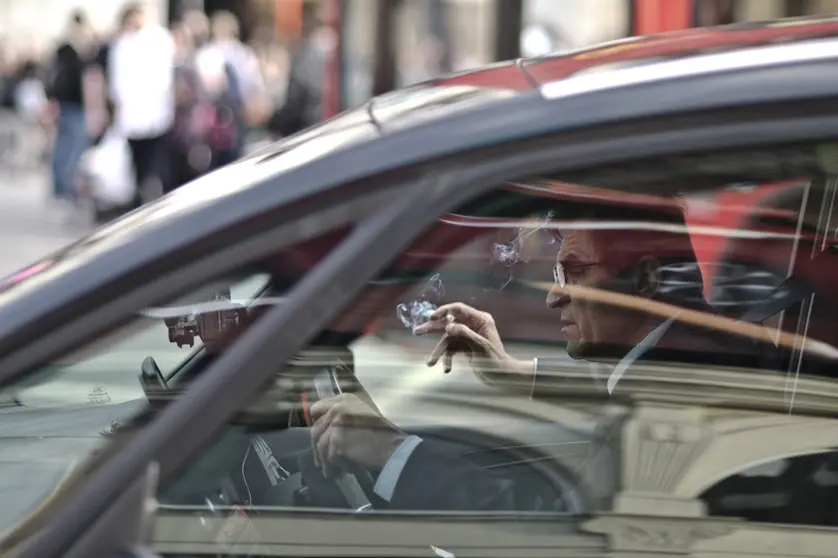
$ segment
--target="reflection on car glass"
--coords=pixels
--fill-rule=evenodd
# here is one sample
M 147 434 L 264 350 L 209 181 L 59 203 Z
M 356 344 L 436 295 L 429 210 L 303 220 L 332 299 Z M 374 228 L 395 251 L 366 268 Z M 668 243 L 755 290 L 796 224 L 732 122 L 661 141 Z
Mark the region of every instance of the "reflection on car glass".
M 159 307 L 151 307 L 138 311 L 138 315 L 154 319 L 174 318 L 190 314 L 199 314 L 227 310 L 231 310 L 246 306 L 252 307 L 259 306 L 273 306 L 285 302 L 286 297 L 263 297 L 252 301 L 246 298 L 238 299 L 219 299 L 196 304 Z
M 648 43 L 648 38 L 641 36 L 632 36 L 607 42 L 594 47 L 584 47 L 575 51 L 568 53 L 574 60 L 582 60 L 591 59 L 632 50 L 644 46 Z M 552 58 L 548 56 L 544 60 L 549 62 Z
M 8 277 L 0 282 L 0 293 L 36 275 L 49 268 L 53 262 L 49 260 L 28 267 Z
M 660 61 L 668 60 L 670 58 L 663 56 L 655 56 L 651 57 L 615 62 L 600 64 L 584 68 L 569 75 L 579 76 L 601 72 L 623 69 L 636 67 L 654 63 Z
M 771 28 L 791 27 L 808 25 L 833 23 L 838 21 L 838 17 L 834 16 L 825 16 L 821 17 L 807 17 L 783 19 L 766 23 L 765 26 Z
M 814 173 L 819 174 L 822 170 L 817 150 L 811 146 L 787 148 L 781 151 L 748 151 L 732 153 L 720 153 L 712 155 L 680 156 L 657 159 L 653 162 L 646 161 L 627 165 L 616 165 L 579 174 L 575 173 L 560 177 L 565 181 L 593 186 L 623 190 L 630 186 L 660 185 L 672 191 L 685 187 L 717 188 L 720 183 L 743 182 L 774 182 L 794 179 Z M 690 182 L 680 185 L 677 180 L 687 178 Z
M 511 96 L 516 93 L 505 89 L 465 86 L 448 86 L 444 87 L 426 87 L 412 91 L 393 94 L 392 96 L 374 100 L 371 106 L 371 113 L 381 126 L 390 128 L 397 126 L 409 124 L 438 115 L 438 111 L 447 109 L 460 110 L 464 104 L 478 104 Z
M 750 521 L 791 525 L 827 526 L 832 527 L 838 526 L 838 499 L 835 491 L 838 468 L 838 452 L 830 451 L 804 455 L 797 455 L 764 464 L 758 467 L 750 468 L 725 478 L 704 492 L 701 499 L 706 502 L 710 516 L 736 517 Z

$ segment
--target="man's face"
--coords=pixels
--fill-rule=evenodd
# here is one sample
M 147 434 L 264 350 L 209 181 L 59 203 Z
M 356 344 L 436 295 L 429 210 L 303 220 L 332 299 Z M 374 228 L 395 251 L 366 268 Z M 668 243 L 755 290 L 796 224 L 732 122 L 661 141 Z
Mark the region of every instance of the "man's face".
M 141 11 L 136 11 L 127 18 L 125 22 L 125 28 L 127 32 L 135 32 L 139 30 L 144 26 L 145 20 L 145 14 Z
M 589 359 L 598 355 L 597 347 L 608 345 L 631 346 L 633 331 L 630 316 L 612 306 L 588 300 L 571 298 L 562 284 L 580 286 L 610 290 L 617 277 L 615 271 L 618 267 L 608 253 L 609 243 L 606 231 L 573 230 L 564 232 L 562 244 L 556 256 L 557 276 L 546 300 L 548 307 L 560 310 L 562 333 L 567 339 L 567 350 L 570 357 Z

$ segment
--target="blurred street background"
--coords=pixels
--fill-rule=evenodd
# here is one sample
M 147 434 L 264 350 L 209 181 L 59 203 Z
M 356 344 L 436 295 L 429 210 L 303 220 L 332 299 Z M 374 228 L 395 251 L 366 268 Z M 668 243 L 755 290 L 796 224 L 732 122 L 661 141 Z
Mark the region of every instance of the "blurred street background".
M 44 200 L 48 197 L 49 176 L 44 167 L 17 172 L 6 169 L 0 170 L 0 240 L 0 276 L 6 276 L 20 269 L 39 257 L 47 254 L 71 242 L 91 229 L 91 225 L 82 222 L 70 224 L 51 219 L 44 209 Z
M 567 53 L 605 41 L 692 27 L 838 12 L 838 0 L 144 0 L 0 0 L 0 277 L 84 235 L 94 227 L 229 162 L 256 147 L 294 133 L 382 93 L 449 73 L 517 57 Z M 629 41 L 615 48 L 631 48 Z

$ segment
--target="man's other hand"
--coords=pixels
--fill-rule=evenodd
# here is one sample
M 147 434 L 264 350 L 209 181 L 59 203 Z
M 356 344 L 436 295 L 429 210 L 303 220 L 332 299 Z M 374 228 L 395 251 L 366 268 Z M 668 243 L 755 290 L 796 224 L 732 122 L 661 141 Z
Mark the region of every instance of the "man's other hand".
M 368 469 L 382 469 L 407 435 L 356 396 L 351 394 L 343 394 L 335 397 L 319 401 L 313 405 L 310 410 L 314 422 L 311 431 L 315 460 L 327 478 L 339 468 L 341 459 L 345 459 Z
M 531 376 L 532 362 L 520 361 L 507 354 L 499 335 L 494 319 L 489 313 L 480 311 L 463 303 L 453 303 L 439 307 L 430 317 L 428 322 L 416 328 L 414 332 L 419 335 L 434 332 L 444 333 L 428 359 L 427 366 L 435 366 L 442 358 L 444 373 L 450 372 L 454 355 L 461 353 L 468 357 L 474 373 L 485 383 L 492 384 L 510 380 L 514 382 Z

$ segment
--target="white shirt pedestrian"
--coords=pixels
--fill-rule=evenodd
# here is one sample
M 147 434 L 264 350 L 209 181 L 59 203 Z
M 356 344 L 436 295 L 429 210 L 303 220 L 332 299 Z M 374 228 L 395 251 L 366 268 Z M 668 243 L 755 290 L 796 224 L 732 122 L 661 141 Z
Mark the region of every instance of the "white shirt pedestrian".
M 175 56 L 175 44 L 170 32 L 161 26 L 149 24 L 137 30 L 124 33 L 116 39 L 109 52 L 109 69 L 110 75 L 109 92 L 116 106 L 115 127 L 117 132 L 128 139 L 138 139 L 160 137 L 173 126 L 175 107 L 174 80 Z

